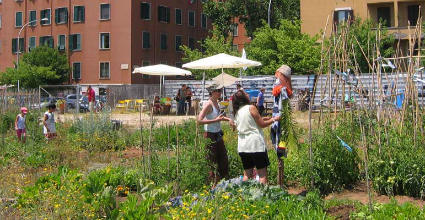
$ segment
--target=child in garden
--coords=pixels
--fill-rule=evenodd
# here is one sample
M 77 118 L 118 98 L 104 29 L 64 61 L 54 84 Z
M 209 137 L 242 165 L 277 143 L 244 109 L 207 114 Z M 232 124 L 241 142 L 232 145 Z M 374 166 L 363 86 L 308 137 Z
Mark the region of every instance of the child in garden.
M 162 107 L 160 103 L 160 100 L 159 96 L 156 96 L 154 102 L 154 113 L 161 113 L 162 111 Z
M 17 133 L 18 140 L 23 142 L 24 144 L 26 141 L 26 115 L 28 111 L 26 107 L 22 107 L 21 109 L 21 113 L 17 115 L 15 122 L 15 129 Z
M 54 113 L 56 109 L 56 105 L 54 104 L 49 104 L 47 108 L 48 108 L 48 111 L 45 112 L 43 120 L 44 130 L 44 134 L 46 138 L 47 142 L 48 141 L 56 137 L 57 136 L 56 133 L 55 124 Z

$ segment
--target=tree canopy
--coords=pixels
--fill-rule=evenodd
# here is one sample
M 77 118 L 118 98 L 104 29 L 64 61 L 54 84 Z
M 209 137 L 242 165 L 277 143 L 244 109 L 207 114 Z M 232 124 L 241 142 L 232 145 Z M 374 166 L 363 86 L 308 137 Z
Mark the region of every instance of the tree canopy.
M 25 88 L 36 88 L 40 85 L 56 85 L 68 82 L 69 74 L 71 70 L 66 54 L 59 53 L 56 49 L 51 48 L 47 46 L 42 46 L 33 49 L 30 53 L 25 53 L 20 61 L 18 69 L 12 68 L 7 68 L 4 72 L 0 74 L 0 84 L 5 85 L 17 85 L 18 80 L 20 81 L 20 85 Z
M 240 23 L 245 25 L 245 28 L 249 37 L 255 37 L 254 32 L 263 26 L 262 22 L 268 20 L 268 11 L 269 1 L 263 0 L 228 0 L 224 1 L 208 0 L 204 5 L 204 11 L 211 20 L 215 28 L 227 38 L 228 34 L 232 31 L 235 23 L 235 18 L 238 18 Z M 300 0 L 271 0 L 271 14 L 270 18 L 271 22 L 271 27 L 275 28 L 279 25 L 281 19 L 294 20 L 299 20 L 300 16 Z
M 255 68 L 250 68 L 247 74 L 250 75 L 268 75 L 272 74 L 283 64 L 290 66 L 292 70 L 293 74 L 312 74 L 316 72 L 320 66 L 320 58 L 321 48 L 319 44 L 317 44 L 318 37 L 310 37 L 309 35 L 301 33 L 300 22 L 298 21 L 281 20 L 279 27 L 275 29 L 271 28 L 266 24 L 264 23 L 262 28 L 259 28 L 254 34 L 255 37 L 249 45 L 247 45 L 247 52 L 248 58 L 261 62 L 263 66 Z

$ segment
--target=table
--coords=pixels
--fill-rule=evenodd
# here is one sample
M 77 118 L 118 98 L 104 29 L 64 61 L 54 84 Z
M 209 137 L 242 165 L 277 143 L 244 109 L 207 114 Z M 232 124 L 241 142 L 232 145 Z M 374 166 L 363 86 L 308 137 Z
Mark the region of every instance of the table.
M 270 101 L 266 101 L 266 100 L 262 103 L 264 103 L 264 108 L 265 106 L 264 113 L 264 114 L 268 114 L 268 111 L 269 109 L 272 110 L 274 103 L 275 102 L 268 100 Z M 254 101 L 250 103 L 254 105 L 256 106 L 256 103 L 258 102 Z M 270 105 L 270 109 L 269 107 Z

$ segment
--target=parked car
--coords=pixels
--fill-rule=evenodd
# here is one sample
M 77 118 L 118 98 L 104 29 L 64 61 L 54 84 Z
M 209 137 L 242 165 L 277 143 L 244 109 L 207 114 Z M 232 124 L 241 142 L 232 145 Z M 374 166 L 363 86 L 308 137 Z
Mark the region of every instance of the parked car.
M 42 97 L 41 100 L 40 106 L 38 103 L 31 105 L 31 108 L 35 108 L 36 109 L 40 107 L 41 109 L 45 108 L 50 104 L 56 104 L 58 100 L 64 100 L 64 98 L 60 97 Z
M 88 112 L 89 110 L 89 106 L 88 97 L 85 95 L 81 97 L 79 102 L 80 106 L 80 112 Z M 106 102 L 106 97 L 104 96 L 96 96 L 95 99 L 95 104 L 94 108 L 97 110 L 101 110 Z
M 66 107 L 72 109 L 76 108 L 77 95 L 75 94 L 69 94 L 71 95 L 67 95 L 65 99 L 65 103 Z

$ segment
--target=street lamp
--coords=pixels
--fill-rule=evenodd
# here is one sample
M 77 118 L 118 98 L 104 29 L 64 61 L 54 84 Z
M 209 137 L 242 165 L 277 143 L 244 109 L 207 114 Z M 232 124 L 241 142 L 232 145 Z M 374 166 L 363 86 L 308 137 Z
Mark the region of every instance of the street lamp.
M 35 21 L 31 21 L 22 26 L 22 27 L 19 32 L 17 40 L 17 63 L 16 65 L 18 66 L 16 66 L 18 70 L 19 65 L 19 61 L 20 47 L 19 42 L 20 44 L 20 35 L 22 31 L 26 26 L 30 24 L 39 21 L 37 20 L 33 20 Z M 50 19 L 46 18 L 42 18 L 44 19 L 41 19 L 41 21 L 47 21 Z

